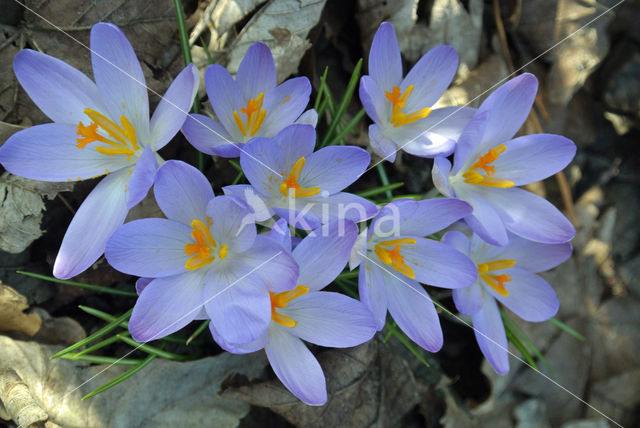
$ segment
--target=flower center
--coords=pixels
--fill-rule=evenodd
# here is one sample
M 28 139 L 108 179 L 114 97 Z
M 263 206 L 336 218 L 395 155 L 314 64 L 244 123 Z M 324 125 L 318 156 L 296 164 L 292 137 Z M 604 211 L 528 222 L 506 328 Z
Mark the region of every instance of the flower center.
M 82 138 L 77 138 L 77 147 L 83 149 L 89 144 L 93 142 L 105 143 L 106 146 L 99 145 L 95 147 L 97 152 L 107 155 L 126 155 L 129 162 L 132 156 L 141 148 L 138 145 L 135 129 L 123 114 L 120 119 L 122 127 L 118 125 L 103 115 L 89 108 L 85 108 L 84 112 L 92 121 L 90 125 L 86 126 L 80 121 L 78 124 L 76 134 Z M 103 133 L 97 133 L 101 129 Z M 107 133 L 108 137 L 102 135 Z
M 383 241 L 376 244 L 374 248 L 374 251 L 381 261 L 386 264 L 389 265 L 394 269 L 410 278 L 414 279 L 415 275 L 413 269 L 404 262 L 403 257 L 400 253 L 401 248 L 403 244 L 412 245 L 416 244 L 416 239 L 410 238 L 403 238 L 399 239 Z
M 299 178 L 306 161 L 305 157 L 303 156 L 296 161 L 288 177 L 281 182 L 280 187 L 280 191 L 284 196 L 305 197 L 313 196 L 321 192 L 319 187 L 303 188 L 297 182 Z
M 267 112 L 266 110 L 262 108 L 264 98 L 264 94 L 260 92 L 257 97 L 249 100 L 246 108 L 241 108 L 241 113 L 246 115 L 246 122 L 243 122 L 237 110 L 234 110 L 233 115 L 236 123 L 243 136 L 254 136 L 261 126 L 265 119 Z
M 184 253 L 191 256 L 184 265 L 187 270 L 194 270 L 204 266 L 210 263 L 214 260 L 216 255 L 215 251 L 217 244 L 209 230 L 209 226 L 197 219 L 193 219 L 191 223 L 192 228 L 191 236 L 195 242 L 189 244 L 185 244 Z M 227 255 L 228 251 L 227 245 L 221 245 L 217 253 L 220 260 L 224 259 Z
M 492 288 L 498 293 L 503 296 L 509 296 L 509 291 L 504 286 L 504 282 L 511 282 L 511 278 L 508 274 L 493 275 L 489 273 L 493 271 L 507 269 L 512 267 L 516 264 L 515 260 L 506 259 L 504 260 L 498 260 L 477 265 L 479 276 Z
M 472 184 L 490 187 L 508 188 L 514 186 L 514 182 L 509 180 L 492 177 L 495 173 L 495 166 L 492 165 L 506 149 L 506 145 L 503 144 L 488 150 L 488 152 L 484 155 L 479 156 L 478 161 L 471 166 L 465 174 L 461 175 L 465 178 L 464 182 Z M 480 172 L 473 171 L 476 170 L 484 170 L 485 176 Z
M 286 327 L 296 327 L 297 322 L 292 319 L 291 318 L 276 311 L 276 308 L 285 308 L 290 301 L 305 294 L 309 291 L 309 287 L 298 285 L 295 289 L 280 293 L 269 292 L 271 300 L 271 312 L 273 321 Z
M 414 85 L 409 85 L 401 95 L 400 88 L 396 86 L 392 87 L 392 92 L 385 91 L 386 98 L 392 103 L 392 112 L 390 122 L 395 127 L 397 127 L 412 123 L 429 115 L 431 111 L 431 109 L 427 107 L 412 113 L 406 114 L 401 111 L 405 106 L 408 99 L 414 89 Z

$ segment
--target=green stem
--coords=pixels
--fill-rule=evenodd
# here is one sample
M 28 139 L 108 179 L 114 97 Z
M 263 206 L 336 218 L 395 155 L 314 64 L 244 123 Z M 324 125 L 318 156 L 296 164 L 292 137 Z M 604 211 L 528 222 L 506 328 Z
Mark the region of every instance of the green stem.
M 119 290 L 108 287 L 65 280 L 60 279 L 40 274 L 24 271 L 16 271 L 16 273 L 27 276 L 43 280 L 50 282 L 63 284 L 91 290 L 115 295 L 128 296 L 137 296 L 137 293 L 129 291 L 123 290 Z
M 193 334 L 187 339 L 186 344 L 186 345 L 190 345 L 202 332 L 206 330 L 209 325 L 210 321 L 211 320 L 206 320 L 201 323 Z

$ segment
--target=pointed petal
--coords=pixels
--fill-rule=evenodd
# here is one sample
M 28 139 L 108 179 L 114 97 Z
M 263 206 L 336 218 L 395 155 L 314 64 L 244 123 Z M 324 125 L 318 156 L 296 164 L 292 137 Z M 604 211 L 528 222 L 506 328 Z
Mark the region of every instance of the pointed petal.
M 154 182 L 158 166 L 155 151 L 154 153 L 150 146 L 146 146 L 134 168 L 131 176 L 129 180 L 126 192 L 127 194 L 127 209 L 130 209 L 144 199 Z
M 454 48 L 450 46 L 443 45 L 433 48 L 424 55 L 420 59 L 407 74 L 402 83 L 401 89 L 405 89 L 410 85 L 414 85 L 414 89 L 405 106 L 406 111 L 416 111 L 422 108 L 432 106 L 442 95 L 451 83 L 458 67 L 458 56 Z
M 243 354 L 255 352 L 263 348 L 267 345 L 269 337 L 268 330 L 267 330 L 259 337 L 252 342 L 241 344 L 237 344 L 226 342 L 225 340 L 216 329 L 214 323 L 209 323 L 209 329 L 215 342 L 223 349 L 234 354 Z
M 387 22 L 383 22 L 380 26 L 375 35 L 370 49 L 368 66 L 369 73 L 378 86 L 384 90 L 391 90 L 393 86 L 399 86 L 402 79 L 402 63 L 398 43 L 393 25 Z
M 136 291 L 139 296 L 141 293 L 148 284 L 156 278 L 149 278 L 141 277 L 136 281 L 135 286 Z
M 317 126 L 318 118 L 318 113 L 313 109 L 309 109 L 302 114 L 298 118 L 294 123 L 297 124 L 304 124 L 312 126 L 315 128 Z
M 238 110 L 238 114 L 243 106 L 243 99 L 239 88 L 236 82 L 225 68 L 217 64 L 212 64 L 205 71 L 205 85 L 209 100 L 218 119 L 226 130 L 232 137 L 232 141 L 245 141 L 235 122 L 233 114 L 233 110 Z
M 199 79 L 199 74 L 197 69 L 193 64 L 189 64 L 174 80 L 171 85 L 165 93 L 155 110 L 150 122 L 151 139 L 153 146 L 156 151 L 162 148 L 173 138 L 183 125 L 190 109 L 197 92 Z
M 301 283 L 297 281 L 299 275 L 299 268 L 293 257 L 275 241 L 265 236 L 259 235 L 249 250 L 239 255 L 245 264 L 255 269 L 255 274 L 259 276 L 270 291 L 278 292 L 289 291 Z
M 371 124 L 368 129 L 370 144 L 373 151 L 384 160 L 394 163 L 397 151 L 399 150 L 396 143 L 382 135 L 382 131 L 380 126 L 376 124 Z
M 512 259 L 516 261 L 516 266 L 531 272 L 542 272 L 554 268 L 568 259 L 571 255 L 572 251 L 572 247 L 570 243 L 556 244 L 544 244 L 531 241 L 522 238 L 516 235 L 509 235 L 509 243 L 502 252 L 503 258 Z
M 308 104 L 311 91 L 311 85 L 307 77 L 299 77 L 285 81 L 267 94 L 265 94 L 264 105 L 267 111 L 266 117 L 258 132 L 260 136 L 273 137 L 285 127 L 293 123 L 299 118 Z
M 96 177 L 112 171 L 116 171 L 128 165 L 126 156 L 110 156 L 99 153 L 91 146 L 81 149 L 76 146 L 76 129 L 58 122 L 30 127 L 12 135 L 0 148 L 0 162 L 6 170 L 16 175 L 36 180 L 60 182 L 82 180 Z
M 476 113 L 476 109 L 467 107 L 445 107 L 432 110 L 430 114 L 421 122 L 423 129 L 433 134 L 436 134 L 451 140 L 457 141 L 465 128 Z
M 212 187 L 204 175 L 194 167 L 183 162 L 175 160 L 169 160 L 162 165 L 158 171 L 154 186 L 154 194 L 159 207 L 169 219 L 189 225 L 193 219 L 205 220 L 207 215 L 207 205 L 214 197 Z
M 306 162 L 299 179 L 299 184 L 303 187 L 318 187 L 322 190 L 327 191 L 331 194 L 338 192 L 352 184 L 363 174 L 370 162 L 371 158 L 368 152 L 360 147 L 350 146 L 327 146 L 311 154 L 306 158 Z
M 157 278 L 150 282 L 142 291 L 134 307 L 129 323 L 129 330 L 133 338 L 140 342 L 147 342 L 164 337 L 179 330 L 194 320 L 199 313 L 203 303 L 202 295 L 204 287 L 204 274 L 198 271 L 162 278 Z
M 18 80 L 31 99 L 52 121 L 76 127 L 80 121 L 86 121 L 87 117 L 84 113 L 85 107 L 97 111 L 106 112 L 100 93 L 94 82 L 81 72 L 62 61 L 48 55 L 28 49 L 19 51 L 14 60 L 14 71 Z
M 251 185 L 229 185 L 231 186 L 226 186 L 222 189 L 225 195 L 233 197 L 243 202 L 251 209 L 253 216 L 253 220 L 256 222 L 266 221 L 272 217 L 274 213 L 267 204 L 269 199 L 257 193 Z
M 443 136 L 428 130 L 423 130 L 422 123 L 417 123 L 405 125 L 403 130 L 403 134 L 394 139 L 399 145 L 399 149 L 415 156 L 430 158 L 438 156 L 449 156 L 455 150 L 455 140 Z
M 147 136 L 149 131 L 149 104 L 145 78 L 139 62 L 131 45 L 124 34 L 116 25 L 108 23 L 98 23 L 92 27 L 90 44 L 93 70 L 95 81 L 112 119 L 118 119 L 124 114 L 138 132 L 139 137 Z
M 437 190 L 442 194 L 447 197 L 451 197 L 455 196 L 455 191 L 451 187 L 448 180 L 449 174 L 451 170 L 451 163 L 446 157 L 442 156 L 438 156 L 434 158 L 434 164 L 432 170 L 432 180 Z
M 348 220 L 357 223 L 367 220 L 371 218 L 378 213 L 378 207 L 372 202 L 365 198 L 346 192 L 340 192 L 329 196 L 323 197 L 322 195 L 305 198 L 295 198 L 295 208 L 299 210 L 307 204 L 309 204 L 309 212 L 315 215 L 324 224 L 334 220 Z
M 276 70 L 274 61 L 270 50 L 268 46 L 261 42 L 255 42 L 247 50 L 244 57 L 239 66 L 236 76 L 236 82 L 245 100 L 248 100 L 257 97 L 259 93 L 268 94 L 276 85 Z
M 479 346 L 482 352 L 497 373 L 503 375 L 507 374 L 509 370 L 508 351 L 508 345 L 505 331 L 498 307 L 495 301 L 488 293 L 484 293 L 482 309 L 475 314 L 472 318 L 475 336 Z
M 220 123 L 204 115 L 198 114 L 189 114 L 186 118 L 181 130 L 187 140 L 198 150 L 206 154 L 216 155 L 227 158 L 238 157 L 243 144 L 232 141 L 232 137 Z
M 297 283 L 308 287 L 313 291 L 320 290 L 333 281 L 344 268 L 347 262 L 358 232 L 358 227 L 351 221 L 333 221 L 327 225 L 314 231 L 305 237 L 297 246 L 292 254 L 300 269 Z
M 481 309 L 482 305 L 483 291 L 480 285 L 476 282 L 470 287 L 454 289 L 452 292 L 453 299 L 456 307 L 459 312 L 465 315 L 471 316 L 476 314 Z
M 184 224 L 171 220 L 156 218 L 148 218 L 129 222 L 119 227 L 108 242 L 105 251 L 105 256 L 110 265 L 122 272 L 133 275 L 152 278 L 170 276 L 185 272 L 185 262 L 191 257 L 184 252 L 185 246 L 193 241 L 190 236 L 191 228 Z
M 84 271 L 96 261 L 103 253 L 108 239 L 123 222 L 127 213 L 125 186 L 129 175 L 127 170 L 121 170 L 104 178 L 86 198 L 76 213 L 65 234 L 53 268 L 54 277 L 68 279 Z
M 245 251 L 253 245 L 256 238 L 257 233 L 253 215 L 246 206 L 233 197 L 224 195 L 216 197 L 209 202 L 207 208 L 207 215 L 211 220 L 210 233 L 219 245 L 227 245 L 230 252 L 236 253 Z
M 349 264 L 349 269 L 352 271 L 361 264 L 364 258 L 366 251 L 367 246 L 368 228 L 364 228 L 358 235 L 350 253 Z
M 386 280 L 384 273 L 380 268 L 373 263 L 365 259 L 365 261 L 361 266 L 359 272 L 359 296 L 362 302 L 372 313 L 378 331 L 382 330 L 385 324 L 387 309 Z
M 292 250 L 291 245 L 291 233 L 287 223 L 285 219 L 278 219 L 272 227 L 268 235 L 268 237 L 274 240 L 285 249 L 289 254 Z
M 473 208 L 472 214 L 464 218 L 465 222 L 472 228 L 474 232 L 478 235 L 485 241 L 493 245 L 503 246 L 508 243 L 508 237 L 503 220 L 496 210 L 494 205 L 488 201 L 481 195 L 468 191 L 463 194 L 458 188 L 458 197 L 463 200 L 469 203 Z
M 469 258 L 470 250 L 470 243 L 469 239 L 465 234 L 461 232 L 456 230 L 452 230 L 445 233 L 441 241 L 443 244 L 448 245 L 465 255 Z
M 451 175 L 455 175 L 465 166 L 467 167 L 474 163 L 479 155 L 484 155 L 484 153 L 478 153 L 478 148 L 481 143 L 487 124 L 489 112 L 485 111 L 476 113 L 470 120 L 462 131 L 458 139 L 454 156 L 453 168 L 451 170 Z
M 367 114 L 374 123 L 379 123 L 383 120 L 389 120 L 391 110 L 390 107 L 390 103 L 386 98 L 384 93 L 377 85 L 371 76 L 365 75 L 360 78 L 359 95 L 360 99 Z

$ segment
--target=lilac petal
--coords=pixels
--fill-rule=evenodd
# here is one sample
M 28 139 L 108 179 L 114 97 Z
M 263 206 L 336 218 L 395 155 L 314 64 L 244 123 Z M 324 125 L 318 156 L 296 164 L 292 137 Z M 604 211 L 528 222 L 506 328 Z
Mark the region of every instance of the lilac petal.
M 203 304 L 202 297 L 204 285 L 204 273 L 195 271 L 168 277 L 153 279 L 142 291 L 134 307 L 129 323 L 129 330 L 133 338 L 140 342 L 147 342 L 164 337 L 179 330 L 194 320 Z
M 573 226 L 555 206 L 543 198 L 520 188 L 509 188 L 496 191 L 488 192 L 486 197 L 493 207 L 499 214 L 505 226 L 509 231 L 526 239 L 538 242 L 553 244 L 568 242 L 575 236 L 575 230 Z
M 397 144 L 382 135 L 381 127 L 376 124 L 371 124 L 368 129 L 370 144 L 373 151 L 384 160 L 394 163 L 396 155 L 398 149 Z
M 432 134 L 436 134 L 451 140 L 457 141 L 465 128 L 469 123 L 476 113 L 476 109 L 467 107 L 445 107 L 432 110 L 430 114 L 421 122 L 424 129 Z
M 498 307 L 495 301 L 488 293 L 484 293 L 482 309 L 473 315 L 472 319 L 475 336 L 479 346 L 482 352 L 497 373 L 503 375 L 507 374 L 509 370 L 508 351 L 508 345 L 505 331 Z
M 456 230 L 452 230 L 445 233 L 441 241 L 443 244 L 448 245 L 465 255 L 469 258 L 470 252 L 470 243 L 469 239 L 465 234 L 461 232 Z
M 287 223 L 285 219 L 279 219 L 272 227 L 268 235 L 268 237 L 274 240 L 288 252 L 290 253 L 292 251 L 291 246 L 291 235 L 290 230 Z
M 140 295 L 141 293 L 151 281 L 152 281 L 156 278 L 149 278 L 141 277 L 136 281 L 135 286 L 137 294 Z
M 576 146 L 572 141 L 562 136 L 549 134 L 535 134 L 513 139 L 506 144 L 507 149 L 493 164 L 496 169 L 496 177 L 505 178 L 513 182 L 515 186 L 523 185 L 542 180 L 565 168 L 576 154 Z
M 76 127 L 80 121 L 87 121 L 87 117 L 84 113 L 85 108 L 103 112 L 106 110 L 97 87 L 86 75 L 62 61 L 48 55 L 28 49 L 19 51 L 14 60 L 14 71 L 18 80 L 31 99 L 53 121 Z
M 546 280 L 539 276 L 516 266 L 507 270 L 503 271 L 510 276 L 511 281 L 505 283 L 505 287 L 509 294 L 506 297 L 499 294 L 489 286 L 484 288 L 509 309 L 526 321 L 535 322 L 544 321 L 554 316 L 557 312 L 559 306 L 559 302 L 553 289 Z
M 436 352 L 442 347 L 443 341 L 442 331 L 437 313 L 434 305 L 427 293 L 419 283 L 404 277 L 398 276 L 388 280 L 386 292 L 388 299 L 389 311 L 395 321 L 404 333 L 412 340 L 420 346 L 429 351 Z
M 315 128 L 317 124 L 318 120 L 318 114 L 314 109 L 310 109 L 306 111 L 296 119 L 294 123 L 297 124 L 304 124 L 313 126 Z
M 483 292 L 482 287 L 476 282 L 470 287 L 454 289 L 452 292 L 452 296 L 456 307 L 459 312 L 465 315 L 471 316 L 476 314 L 481 309 Z
M 364 228 L 357 237 L 355 242 L 352 248 L 350 253 L 349 264 L 349 269 L 352 271 L 361 264 L 364 258 L 366 251 L 367 246 L 368 230 L 367 228 Z
M 129 222 L 119 227 L 108 241 L 105 251 L 105 256 L 110 265 L 122 272 L 133 275 L 145 277 L 164 277 L 179 274 L 185 272 L 185 264 L 190 256 L 185 253 L 185 245 L 194 242 L 190 235 L 192 229 L 184 224 L 171 220 L 156 218 L 148 218 Z
M 223 191 L 225 195 L 233 197 L 243 202 L 251 209 L 253 216 L 255 222 L 265 221 L 271 218 L 274 214 L 268 205 L 268 199 L 257 193 L 251 185 L 232 185 L 223 187 Z
M 307 77 L 298 77 L 286 81 L 265 95 L 264 104 L 267 111 L 267 115 L 259 131 L 261 136 L 272 137 L 285 127 L 293 123 L 302 114 L 308 103 L 311 90 L 311 85 Z
M 324 405 L 327 400 L 326 383 L 324 375 L 318 362 L 302 341 L 287 331 L 285 327 L 275 325 L 269 328 L 269 341 L 265 348 L 266 353 L 273 370 L 284 386 L 298 398 L 308 405 Z
M 398 43 L 393 25 L 387 22 L 383 22 L 380 26 L 375 35 L 370 49 L 368 65 L 369 73 L 378 86 L 384 90 L 391 90 L 393 86 L 399 86 L 402 79 L 402 63 Z
M 434 164 L 432 170 L 432 180 L 437 190 L 442 194 L 447 197 L 455 197 L 455 191 L 451 187 L 448 180 L 449 174 L 451 170 L 451 163 L 446 157 L 442 156 L 438 156 L 434 158 Z
M 230 252 L 242 252 L 253 246 L 257 233 L 253 215 L 246 206 L 241 204 L 237 199 L 226 195 L 216 197 L 210 201 L 207 207 L 206 214 L 211 220 L 210 233 L 219 245 L 227 245 Z
M 128 164 L 126 156 L 111 156 L 98 153 L 92 145 L 81 149 L 76 146 L 76 129 L 63 124 L 51 123 L 31 127 L 15 133 L 0 147 L 0 162 L 6 170 L 16 175 L 36 180 L 62 182 L 89 179 L 123 168 Z
M 310 212 L 320 219 L 325 224 L 331 221 L 340 219 L 352 221 L 358 223 L 369 219 L 378 213 L 378 207 L 372 202 L 365 198 L 346 192 L 341 192 L 326 197 L 320 196 L 316 196 L 305 198 L 296 198 L 296 208 L 302 208 L 306 203 L 310 203 Z
M 150 146 L 146 146 L 135 167 L 129 180 L 126 192 L 127 192 L 127 208 L 130 209 L 144 199 L 154 182 L 158 166 L 155 151 L 154 153 Z
M 259 276 L 270 291 L 278 292 L 282 292 L 290 290 L 296 287 L 299 274 L 299 268 L 294 258 L 281 246 L 273 240 L 265 236 L 258 235 L 250 249 L 243 253 L 236 256 L 255 271 L 255 275 Z
M 364 172 L 370 162 L 371 158 L 368 152 L 360 147 L 350 146 L 327 146 L 311 154 L 306 158 L 306 162 L 299 179 L 299 184 L 303 187 L 317 187 L 332 194 L 340 191 L 356 181 Z
M 234 354 L 245 354 L 255 352 L 263 348 L 267 345 L 269 338 L 269 334 L 267 329 L 260 337 L 249 343 L 238 344 L 227 342 L 216 329 L 213 323 L 209 323 L 209 329 L 215 342 L 223 349 Z
M 387 288 L 385 274 L 376 264 L 366 259 L 361 266 L 359 272 L 359 279 L 358 283 L 359 289 L 359 296 L 361 300 L 372 313 L 376 324 L 376 328 L 378 331 L 382 330 L 385 324 L 387 309 L 388 306 L 386 288 Z
M 207 313 L 218 332 L 226 343 L 248 343 L 260 337 L 266 331 L 271 319 L 271 306 L 269 293 L 264 283 L 251 267 L 234 261 L 226 266 L 224 270 L 209 269 L 205 282 L 204 303 Z
M 415 156 L 430 158 L 438 156 L 448 156 L 454 151 L 456 143 L 455 140 L 451 139 L 427 130 L 423 130 L 421 123 L 416 122 L 415 124 L 404 125 L 404 133 L 414 130 L 418 132 L 407 138 L 399 136 L 395 140 L 399 145 L 399 149 Z M 417 124 L 419 126 L 413 126 Z
M 365 75 L 360 78 L 359 95 L 360 99 L 367 114 L 374 122 L 379 124 L 383 119 L 388 121 L 391 113 L 390 102 L 386 99 L 385 94 L 377 85 L 375 81 L 369 75 Z
M 297 210 L 298 209 L 275 208 L 274 209 L 275 214 L 280 218 L 286 220 L 292 227 L 304 230 L 314 230 L 322 225 L 321 219 L 314 213 L 310 211 L 313 205 L 306 205 L 303 209 Z
M 502 258 L 515 260 L 517 266 L 531 272 L 542 272 L 554 268 L 568 259 L 571 255 L 572 251 L 572 247 L 570 243 L 556 244 L 543 244 L 527 240 L 515 235 L 509 235 L 509 243 L 501 254 Z
M 409 85 L 413 85 L 414 89 L 405 106 L 404 109 L 411 112 L 419 110 L 423 108 L 432 106 L 442 95 L 450 84 L 454 77 L 458 66 L 458 56 L 454 48 L 450 46 L 442 45 L 434 48 L 429 51 L 423 56 L 420 59 L 408 73 L 402 82 L 401 89 L 406 89 Z
M 477 112 L 470 120 L 461 133 L 458 139 L 454 156 L 453 168 L 451 170 L 451 175 L 457 174 L 463 166 L 469 165 L 475 162 L 478 155 L 478 148 L 481 143 L 486 127 L 489 112 Z M 484 153 L 480 153 L 482 156 Z
M 256 42 L 249 47 L 244 57 L 239 66 L 236 76 L 236 82 L 245 100 L 256 98 L 260 92 L 266 94 L 274 88 L 276 84 L 276 70 L 274 61 L 270 50 L 268 46 L 261 42 Z
M 189 225 L 193 219 L 205 220 L 207 215 L 206 209 L 210 200 L 214 198 L 212 187 L 204 175 L 194 167 L 183 162 L 175 160 L 169 160 L 162 165 L 158 171 L 154 186 L 154 193 L 158 205 L 167 218 Z
M 511 139 L 521 127 L 528 116 L 535 98 L 538 86 L 537 78 L 529 73 L 525 73 L 508 81 L 492 93 L 481 105 L 478 112 L 488 112 L 486 128 L 482 140 L 489 148 Z
M 293 319 L 297 324 L 291 328 L 291 333 L 306 341 L 322 346 L 342 348 L 360 345 L 372 338 L 376 331 L 374 319 L 371 313 L 364 304 L 359 301 L 341 294 L 332 292 L 310 292 L 291 301 L 286 308 L 279 309 L 279 312 Z
M 159 150 L 171 140 L 180 129 L 184 123 L 197 92 L 199 79 L 199 74 L 197 69 L 193 64 L 189 64 L 174 80 L 171 85 L 165 93 L 155 110 L 150 122 L 150 128 L 152 143 L 155 150 Z
M 322 289 L 334 280 L 344 268 L 349 258 L 350 253 L 358 233 L 358 229 L 354 222 L 342 220 L 336 220 L 321 228 L 317 229 L 305 237 L 297 246 L 292 254 L 300 269 L 297 284 L 306 286 L 315 291 Z
M 137 131 L 139 137 L 147 135 L 149 123 L 149 106 L 146 82 L 139 62 L 131 45 L 124 34 L 116 25 L 108 23 L 99 23 L 92 26 L 90 45 L 93 70 L 95 81 L 112 119 L 118 118 L 122 115 L 126 116 Z
M 484 198 L 480 195 L 473 192 L 467 192 L 463 194 L 458 190 L 458 197 L 466 201 L 473 207 L 473 211 L 471 215 L 464 218 L 465 222 L 471 227 L 473 231 L 477 234 L 485 241 L 493 245 L 502 246 L 508 244 L 508 237 L 503 220 L 496 210 L 494 204 Z
M 232 137 L 220 123 L 204 115 L 198 114 L 189 114 L 186 118 L 181 130 L 187 140 L 198 150 L 206 154 L 215 155 L 227 158 L 239 157 L 242 143 L 236 143 L 232 141 Z
M 127 170 L 121 170 L 104 178 L 92 191 L 83 202 L 72 220 L 66 232 L 54 264 L 53 272 L 55 277 L 63 279 L 68 279 L 84 271 L 96 261 L 103 253 L 108 239 L 123 222 L 127 213 L 125 188 L 129 174 Z
M 236 140 L 242 140 L 242 136 L 234 119 L 233 111 L 237 109 L 240 114 L 240 108 L 243 107 L 243 102 L 239 87 L 226 69 L 218 64 L 208 66 L 205 72 L 205 85 L 209 100 L 215 112 L 216 116 L 228 133 Z
M 477 278 L 477 267 L 468 257 L 451 247 L 439 242 L 423 238 L 418 238 L 415 245 L 403 245 L 401 251 L 404 261 L 414 272 L 416 281 L 435 286 L 449 288 L 465 288 L 473 284 Z

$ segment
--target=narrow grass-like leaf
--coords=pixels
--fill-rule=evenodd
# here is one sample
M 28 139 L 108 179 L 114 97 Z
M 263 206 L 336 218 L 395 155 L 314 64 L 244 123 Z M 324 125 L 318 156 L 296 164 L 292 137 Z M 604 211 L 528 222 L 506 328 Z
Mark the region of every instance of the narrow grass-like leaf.
M 547 321 L 566 332 L 577 339 L 581 341 L 585 340 L 584 336 L 566 324 L 556 318 L 552 318 Z
M 208 48 L 206 45 L 206 44 L 203 37 L 201 36 L 199 40 L 207 58 L 209 64 L 214 64 L 214 61 Z
M 355 298 L 353 299 L 358 299 L 357 286 L 354 287 L 353 284 L 352 284 L 345 280 L 337 279 L 333 281 L 335 282 L 335 284 L 341 289 L 350 297 Z
M 94 341 L 95 340 L 105 335 L 116 328 L 118 328 L 121 322 L 129 318 L 131 314 L 133 309 L 130 309 L 122 315 L 111 322 L 104 327 L 100 329 L 86 338 L 62 350 L 55 354 L 50 357 L 52 359 L 60 357 Z
M 348 271 L 340 273 L 337 277 L 337 279 L 351 279 L 358 278 L 359 274 L 359 271 L 357 270 L 353 270 L 355 271 Z
M 424 357 L 420 351 L 406 335 L 395 327 L 388 323 L 385 325 L 392 330 L 394 335 L 414 356 L 427 367 L 431 366 L 430 364 Z
M 318 89 L 316 98 L 314 104 L 313 108 L 319 113 L 319 109 L 322 98 L 324 94 L 326 84 L 326 80 L 328 72 L 328 67 L 325 67 L 323 74 L 320 79 L 320 85 Z
M 121 365 L 135 365 L 139 364 L 142 360 L 138 359 L 120 358 L 103 356 L 95 355 L 89 355 L 85 354 L 83 355 L 71 353 L 67 353 L 60 357 L 64 359 L 84 361 L 96 364 Z
M 380 162 L 376 165 L 376 169 L 380 178 L 381 182 L 383 186 L 389 186 L 390 184 L 385 168 L 382 162 Z M 387 190 L 386 192 L 385 190 L 385 195 L 388 199 L 393 197 L 392 192 L 391 190 Z
M 51 282 L 69 285 L 96 291 L 115 295 L 128 296 L 133 297 L 138 295 L 132 291 L 121 290 L 115 289 L 108 287 L 66 280 L 64 280 L 49 276 L 25 271 L 16 271 L 16 273 L 27 276 Z
M 137 349 L 164 359 L 178 361 L 186 361 L 191 360 L 197 357 L 196 355 L 182 355 L 162 350 L 162 349 L 149 345 L 145 343 L 141 343 L 136 341 L 127 335 L 120 334 L 119 337 L 122 341 L 136 348 Z
M 242 172 L 242 170 L 241 166 L 238 161 L 231 159 L 230 158 L 229 163 L 236 171 L 241 172 Z
M 140 362 L 134 367 L 103 385 L 85 396 L 81 399 L 83 400 L 87 399 L 107 390 L 108 389 L 124 381 L 148 365 L 152 361 L 157 357 L 154 355 L 150 355 L 143 360 L 139 360 Z
M 241 172 L 238 172 L 236 176 L 232 182 L 231 185 L 235 185 L 239 183 L 239 182 L 244 176 L 244 172 L 240 171 Z
M 406 194 L 402 195 L 394 196 L 390 198 L 387 197 L 383 199 L 379 199 L 373 200 L 371 201 L 379 205 L 387 204 L 387 203 L 400 199 L 409 199 L 420 200 L 424 199 L 424 196 L 420 194 Z
M 321 103 L 318 112 L 318 122 L 319 124 L 322 118 L 322 117 L 327 109 L 327 108 L 329 101 L 328 97 L 325 97 Z
M 394 334 L 395 326 L 396 326 L 395 321 L 387 321 L 386 320 L 385 325 L 387 328 L 387 332 L 383 338 L 383 343 L 387 343 Z
M 366 113 L 364 109 L 361 109 L 347 124 L 327 145 L 331 145 L 342 144 L 342 141 L 347 134 L 360 122 Z
M 529 351 L 522 343 L 516 335 L 511 331 L 507 325 L 505 325 L 505 329 L 507 338 L 509 342 L 513 344 L 519 351 L 523 356 L 529 365 L 531 365 L 534 369 L 539 370 L 535 361 L 531 355 Z
M 210 321 L 211 320 L 204 320 L 187 340 L 185 344 L 189 345 L 204 331 L 208 328 Z
M 115 335 L 111 337 L 103 340 L 77 353 L 73 354 L 77 357 L 83 355 L 88 354 L 95 351 L 112 344 L 119 341 L 120 339 L 118 335 Z M 70 353 L 65 355 L 71 355 Z
M 357 195 L 365 198 L 378 195 L 378 194 L 385 193 L 393 190 L 403 186 L 404 185 L 403 181 L 398 183 L 392 183 L 387 185 L 381 186 L 363 191 L 355 193 Z
M 515 335 L 522 341 L 535 356 L 536 358 L 550 370 L 553 371 L 553 368 L 528 336 L 501 310 L 501 315 L 503 322 L 513 333 Z

